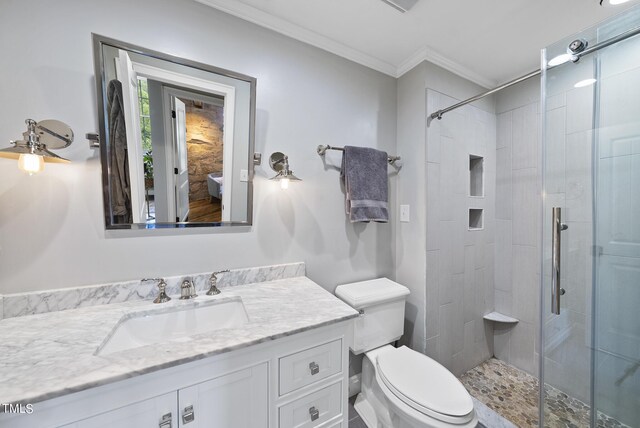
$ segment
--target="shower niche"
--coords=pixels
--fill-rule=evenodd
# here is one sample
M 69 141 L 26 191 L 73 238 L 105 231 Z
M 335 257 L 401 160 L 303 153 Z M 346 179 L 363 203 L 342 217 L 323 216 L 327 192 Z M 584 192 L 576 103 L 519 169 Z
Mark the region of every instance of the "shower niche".
M 484 198 L 484 157 L 477 155 L 469 154 L 469 198 Z M 469 208 L 468 213 L 468 226 L 469 230 L 482 230 L 483 226 L 484 214 L 483 209 L 479 208 Z
M 469 230 L 483 230 L 483 209 L 477 208 L 470 208 L 468 218 L 469 219 L 468 226 Z
M 470 154 L 469 157 L 469 196 L 476 197 L 484 197 L 484 157 Z

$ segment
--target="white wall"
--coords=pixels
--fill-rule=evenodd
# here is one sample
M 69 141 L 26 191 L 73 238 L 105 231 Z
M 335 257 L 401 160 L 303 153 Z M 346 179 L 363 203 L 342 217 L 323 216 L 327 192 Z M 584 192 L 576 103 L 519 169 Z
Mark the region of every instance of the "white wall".
M 494 114 L 470 105 L 466 105 L 444 115 L 443 119 L 431 121 L 427 131 L 427 285 L 426 289 L 427 309 L 427 354 L 448 368 L 457 376 L 478 365 L 493 355 L 493 325 L 484 320 L 482 316 L 494 310 L 494 283 L 495 165 L 496 119 Z M 470 155 L 483 157 L 483 195 L 470 195 Z M 430 89 L 427 92 L 427 111 L 434 111 L 455 104 L 460 100 Z M 470 224 L 470 209 L 482 209 L 482 225 Z
M 351 225 L 345 218 L 343 196 L 336 167 L 340 165 L 340 153 L 328 152 L 325 166 L 314 150 L 318 144 L 370 146 L 396 153 L 396 80 L 387 76 L 189 0 L 87 1 L 60 0 L 55 2 L 4 0 L 0 5 L 0 45 L 3 56 L 0 78 L 3 100 L 0 106 L 0 134 L 6 143 L 24 132 L 24 118 L 55 118 L 69 123 L 76 133 L 76 143 L 58 154 L 72 159 L 71 165 L 47 165 L 43 173 L 29 178 L 17 169 L 17 162 L 0 159 L 0 293 L 74 286 L 119 280 L 295 261 L 306 261 L 309 277 L 331 290 L 339 283 L 394 274 L 393 224 Z M 106 238 L 103 221 L 99 152 L 89 149 L 83 134 L 98 130 L 95 96 L 91 32 L 257 77 L 258 82 L 256 148 L 266 159 L 274 150 L 288 153 L 293 171 L 305 181 L 293 184 L 286 193 L 266 179 L 274 174 L 265 163 L 256 170 L 254 201 L 254 226 L 248 231 L 137 238 Z M 395 207 L 395 181 L 392 177 L 390 204 Z M 29 31 L 19 30 L 17 23 L 28 23 Z M 392 223 L 396 213 L 391 209 Z
M 398 178 L 398 204 L 408 204 L 411 208 L 411 223 L 398 223 L 396 246 L 396 280 L 411 289 L 406 312 L 405 335 L 402 340 L 414 349 L 426 353 L 453 368 L 453 351 L 446 358 L 439 356 L 452 349 L 446 347 L 440 348 L 439 341 L 440 303 L 438 298 L 427 291 L 437 286 L 436 269 L 427 268 L 427 249 L 436 242 L 430 233 L 438 230 L 428 223 L 429 213 L 438 208 L 427 198 L 427 190 L 430 183 L 427 173 L 427 165 L 429 146 L 427 115 L 433 113 L 433 106 L 427 103 L 427 88 L 432 89 L 459 100 L 481 93 L 485 89 L 428 62 L 424 62 L 398 79 L 398 150 L 407 160 Z M 463 336 L 464 315 L 461 310 L 456 318 L 460 320 L 460 328 L 449 327 L 443 335 L 442 342 L 447 344 L 454 333 L 458 338 Z M 474 104 L 477 108 L 493 113 L 494 101 L 491 96 Z M 477 330 L 477 337 L 487 344 L 484 331 Z
M 408 204 L 410 208 L 411 223 L 398 223 L 396 246 L 397 257 L 396 270 L 396 280 L 410 289 L 411 293 L 408 297 L 405 312 L 405 327 L 402 341 L 413 349 L 424 353 L 426 340 L 425 329 L 426 303 L 425 299 L 426 283 L 426 195 L 424 191 L 426 180 L 426 169 L 423 161 L 426 155 L 425 135 L 426 127 L 425 77 L 427 64 L 423 62 L 401 77 L 398 81 L 398 110 L 397 114 L 398 128 L 397 138 L 398 144 L 398 152 L 404 156 L 405 160 L 398 182 L 398 204 Z

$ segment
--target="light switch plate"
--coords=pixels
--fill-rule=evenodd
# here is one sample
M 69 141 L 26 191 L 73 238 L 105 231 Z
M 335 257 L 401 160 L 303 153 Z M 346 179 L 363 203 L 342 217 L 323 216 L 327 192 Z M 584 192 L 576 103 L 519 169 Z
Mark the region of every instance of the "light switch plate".
M 248 180 L 248 170 L 244 169 L 241 169 L 240 172 L 240 181 L 243 182 L 247 182 Z
M 410 206 L 408 205 L 400 205 L 400 221 L 403 222 L 409 222 L 410 220 Z

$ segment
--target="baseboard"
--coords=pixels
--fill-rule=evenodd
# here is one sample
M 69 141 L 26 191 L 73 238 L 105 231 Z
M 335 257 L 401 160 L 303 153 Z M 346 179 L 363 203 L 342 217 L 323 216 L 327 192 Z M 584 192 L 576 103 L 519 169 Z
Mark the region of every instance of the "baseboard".
M 348 391 L 349 397 L 352 397 L 360 393 L 361 389 L 361 374 L 357 374 L 352 376 L 349 378 L 349 386 Z

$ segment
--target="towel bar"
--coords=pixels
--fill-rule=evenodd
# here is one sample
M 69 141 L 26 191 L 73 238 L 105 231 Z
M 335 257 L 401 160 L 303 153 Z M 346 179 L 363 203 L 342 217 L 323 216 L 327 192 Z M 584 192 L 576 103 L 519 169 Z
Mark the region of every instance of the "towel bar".
M 336 147 L 328 145 L 318 145 L 317 150 L 318 155 L 323 156 L 324 156 L 327 150 L 331 150 L 344 151 L 344 147 Z M 397 161 L 401 160 L 401 156 L 388 156 L 388 163 L 393 164 Z

